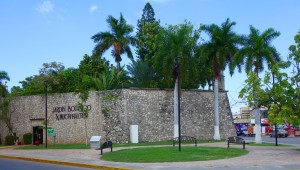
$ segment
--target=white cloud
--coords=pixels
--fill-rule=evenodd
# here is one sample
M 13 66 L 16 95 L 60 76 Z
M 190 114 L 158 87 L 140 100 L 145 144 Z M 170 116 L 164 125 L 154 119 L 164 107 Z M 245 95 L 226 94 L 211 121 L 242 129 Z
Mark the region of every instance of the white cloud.
M 89 9 L 90 12 L 92 13 L 96 11 L 97 9 L 98 11 L 98 6 L 96 5 L 92 5 Z
M 48 1 L 44 1 L 42 4 L 38 4 L 36 9 L 41 13 L 48 13 L 53 11 L 54 9 L 54 4 L 52 2 Z

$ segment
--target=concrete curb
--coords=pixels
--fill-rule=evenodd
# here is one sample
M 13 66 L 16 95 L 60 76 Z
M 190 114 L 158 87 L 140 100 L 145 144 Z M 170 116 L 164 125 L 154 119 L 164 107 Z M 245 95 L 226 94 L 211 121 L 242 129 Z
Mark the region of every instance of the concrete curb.
M 123 168 L 107 166 L 102 165 L 90 164 L 81 163 L 73 162 L 66 162 L 62 161 L 50 160 L 34 158 L 24 157 L 16 156 L 0 155 L 0 158 L 4 158 L 13 159 L 29 161 L 38 162 L 54 164 L 62 165 L 73 166 L 87 168 L 99 169 L 110 170 L 132 170 L 134 169 L 127 168 Z

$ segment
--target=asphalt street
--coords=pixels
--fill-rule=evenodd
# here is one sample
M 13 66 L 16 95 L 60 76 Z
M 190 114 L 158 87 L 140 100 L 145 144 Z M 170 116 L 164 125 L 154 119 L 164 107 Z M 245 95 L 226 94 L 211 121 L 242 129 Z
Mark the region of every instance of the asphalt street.
M 300 148 L 300 138 L 294 137 L 288 137 L 286 138 L 277 138 L 279 144 L 285 144 L 295 146 L 299 146 Z M 274 143 L 275 146 L 275 139 L 274 137 L 272 138 L 268 136 L 263 136 L 262 139 L 263 142 L 267 142 Z M 240 136 L 247 141 L 253 142 L 255 141 L 255 137 L 252 137 Z
M 90 168 L 86 168 L 71 166 L 60 165 L 54 164 L 44 163 L 28 161 L 18 160 L 12 159 L 0 158 L 0 170 L 42 170 L 40 169 L 45 170 L 91 170 Z

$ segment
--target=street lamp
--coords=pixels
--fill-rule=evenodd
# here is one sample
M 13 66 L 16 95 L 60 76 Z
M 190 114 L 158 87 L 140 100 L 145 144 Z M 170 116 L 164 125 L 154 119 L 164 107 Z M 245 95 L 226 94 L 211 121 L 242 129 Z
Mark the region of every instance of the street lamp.
M 46 132 L 45 130 L 46 134 L 45 132 L 46 142 L 45 140 L 46 144 L 45 142 L 46 146 L 45 144 L 47 150 L 47 116 L 48 118 L 47 111 L 47 96 L 48 82 L 49 81 L 45 80 L 45 124 Z
M 178 132 L 179 148 L 180 153 L 181 151 L 181 131 L 180 114 L 180 65 L 178 61 L 178 60 L 182 59 L 180 57 L 176 57 L 175 60 L 175 64 L 173 72 L 174 78 L 176 82 L 176 78 L 177 80 L 177 88 L 178 86 L 177 90 L 178 102 L 177 100 L 178 104 Z
M 277 125 L 275 122 L 275 146 L 278 146 L 277 131 Z M 274 73 L 272 69 L 272 84 L 274 88 L 275 77 L 274 79 Z

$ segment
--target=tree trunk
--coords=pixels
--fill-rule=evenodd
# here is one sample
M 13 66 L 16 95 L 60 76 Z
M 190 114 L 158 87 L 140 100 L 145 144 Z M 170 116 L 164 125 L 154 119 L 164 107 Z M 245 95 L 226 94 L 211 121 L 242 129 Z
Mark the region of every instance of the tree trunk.
M 261 127 L 261 116 L 260 109 L 258 105 L 257 97 L 256 92 L 258 90 L 254 89 L 254 110 L 253 110 L 255 117 L 255 143 L 258 144 L 262 144 L 262 140 Z M 259 78 L 258 74 L 258 70 L 257 69 L 256 74 L 257 78 Z
M 117 72 L 119 73 L 121 69 L 120 62 L 121 61 L 117 61 Z
M 85 135 L 86 141 L 86 145 L 88 145 L 88 139 L 87 132 L 86 119 L 85 120 Z
M 179 136 L 179 132 L 178 119 L 178 87 L 179 89 L 178 84 L 178 76 L 176 79 L 174 90 L 174 138 Z
M 261 124 L 261 116 L 259 108 L 255 108 L 254 110 L 255 118 L 255 143 L 258 144 L 262 144 Z
M 219 123 L 219 116 L 218 105 L 219 107 L 218 98 L 218 77 L 216 77 L 214 81 L 214 140 L 220 140 L 220 136 Z

